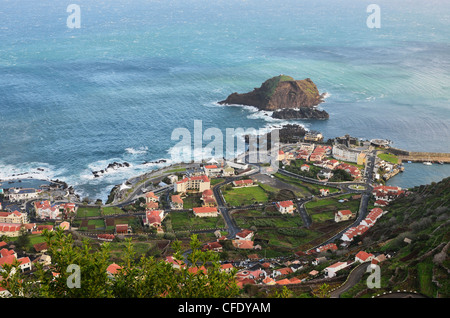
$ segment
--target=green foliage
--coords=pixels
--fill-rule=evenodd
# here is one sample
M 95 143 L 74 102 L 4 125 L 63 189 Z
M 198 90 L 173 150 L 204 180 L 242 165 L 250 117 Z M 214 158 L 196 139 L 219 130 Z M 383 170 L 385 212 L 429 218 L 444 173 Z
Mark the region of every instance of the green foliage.
M 262 94 L 265 99 L 269 99 L 273 94 L 278 86 L 279 82 L 288 81 L 295 81 L 292 77 L 284 75 L 280 75 L 275 77 L 274 77 L 267 80 L 262 84 L 261 89 Z
M 333 176 L 331 177 L 329 181 L 332 182 L 339 182 L 348 181 L 352 181 L 353 179 L 350 173 L 346 171 L 341 169 L 338 169 L 333 172 Z
M 22 274 L 17 263 L 13 265 L 5 265 L 1 277 L 0 286 L 8 290 L 14 297 L 75 298 L 152 298 L 159 297 L 192 298 L 198 297 L 203 298 L 211 297 L 224 298 L 237 296 L 239 291 L 234 278 L 235 272 L 227 273 L 220 271 L 220 265 L 218 261 L 218 255 L 212 252 L 204 252 L 200 250 L 201 244 L 195 235 L 191 236 L 190 250 L 185 261 L 178 241 L 175 241 L 173 247 L 175 251 L 174 258 L 179 261 L 181 269 L 174 268 L 170 263 L 146 255 L 137 260 L 135 248 L 130 239 L 126 239 L 126 246 L 120 263 L 118 273 L 112 276 L 108 275 L 107 269 L 110 264 L 110 245 L 105 243 L 96 249 L 86 240 L 76 245 L 71 234 L 66 234 L 62 231 L 44 233 L 52 260 L 52 264 L 49 269 L 37 264 L 37 270 L 32 277 Z M 70 269 L 72 264 L 78 265 L 80 270 L 80 286 L 71 288 L 69 282 L 73 282 L 73 273 Z M 192 269 L 204 269 L 196 271 Z

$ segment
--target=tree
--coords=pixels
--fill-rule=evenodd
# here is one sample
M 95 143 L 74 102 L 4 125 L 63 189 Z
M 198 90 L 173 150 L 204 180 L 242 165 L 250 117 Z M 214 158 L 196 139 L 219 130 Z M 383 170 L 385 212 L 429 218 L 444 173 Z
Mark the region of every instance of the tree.
M 110 243 L 105 243 L 96 248 L 88 241 L 84 239 L 80 245 L 74 244 L 72 233 L 65 234 L 61 229 L 54 232 L 44 231 L 48 248 L 48 252 L 52 259 L 52 263 L 49 269 L 37 264 L 34 276 L 24 276 L 19 269 L 19 264 L 5 265 L 4 270 L 1 274 L 0 286 L 10 291 L 13 297 L 78 298 L 137 298 L 164 297 L 187 298 L 219 298 L 234 297 L 238 295 L 239 289 L 234 278 L 235 272 L 230 273 L 222 272 L 218 260 L 218 255 L 210 251 L 205 252 L 201 251 L 201 243 L 194 234 L 191 238 L 190 249 L 185 260 L 181 251 L 181 245 L 179 241 L 174 242 L 175 257 L 182 265 L 181 269 L 174 268 L 170 263 L 146 255 L 136 260 L 136 253 L 130 238 L 125 240 L 126 246 L 120 264 L 120 269 L 117 274 L 110 278 L 106 270 L 110 264 Z M 79 285 L 71 284 L 78 279 Z
M 330 296 L 331 286 L 325 283 L 320 286 L 320 287 L 313 291 L 313 293 L 314 297 L 321 298 L 329 298 Z
M 15 245 L 19 248 L 23 250 L 27 249 L 26 248 L 30 243 L 30 239 L 28 234 L 25 229 L 21 229 L 20 232 L 20 234 L 17 239 L 15 243 Z

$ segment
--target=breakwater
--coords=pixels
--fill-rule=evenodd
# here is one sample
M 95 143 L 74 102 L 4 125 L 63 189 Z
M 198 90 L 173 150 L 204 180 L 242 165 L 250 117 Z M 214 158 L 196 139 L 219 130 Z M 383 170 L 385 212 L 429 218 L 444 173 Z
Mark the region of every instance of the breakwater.
M 388 151 L 395 155 L 398 155 L 399 163 L 407 161 L 416 162 L 435 162 L 450 163 L 450 153 L 423 152 L 413 152 L 395 148 L 389 148 Z

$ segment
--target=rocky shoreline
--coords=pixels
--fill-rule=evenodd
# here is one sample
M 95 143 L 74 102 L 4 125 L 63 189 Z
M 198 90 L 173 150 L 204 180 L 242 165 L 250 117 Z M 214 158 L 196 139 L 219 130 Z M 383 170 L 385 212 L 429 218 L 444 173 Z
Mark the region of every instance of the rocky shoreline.
M 322 110 L 318 110 L 317 108 L 303 107 L 298 108 L 300 109 L 283 109 L 272 112 L 272 117 L 278 119 L 284 119 L 288 120 L 299 119 L 320 119 L 324 120 L 329 119 L 329 115 L 326 111 Z

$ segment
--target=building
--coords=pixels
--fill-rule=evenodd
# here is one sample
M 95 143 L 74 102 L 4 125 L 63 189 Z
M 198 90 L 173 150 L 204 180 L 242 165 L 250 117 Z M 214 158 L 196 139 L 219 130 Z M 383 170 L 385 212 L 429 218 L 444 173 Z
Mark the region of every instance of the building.
M 353 217 L 353 213 L 349 210 L 340 210 L 335 213 L 335 222 L 339 222 L 346 221 L 352 218 Z
M 202 206 L 205 207 L 215 207 L 217 204 L 212 190 L 210 189 L 208 189 L 204 191 L 203 190 L 201 200 L 203 201 Z
M 347 267 L 349 263 L 345 262 L 338 262 L 324 269 L 325 275 L 329 278 L 335 277 L 337 272 Z
M 366 251 L 359 251 L 355 256 L 355 262 L 359 262 L 362 263 L 370 261 L 376 257 L 373 254 L 365 252 Z
M 34 206 L 37 218 L 42 219 L 61 219 L 63 215 L 66 215 L 72 213 L 76 213 L 77 209 L 78 209 L 77 205 L 73 203 L 51 204 L 51 202 L 47 200 L 41 201 L 35 201 Z
M 330 243 L 325 245 L 324 245 L 317 248 L 316 247 L 316 252 L 320 253 L 321 252 L 325 252 L 329 250 L 334 251 L 338 250 L 338 248 L 335 243 Z
M 236 240 L 232 240 L 232 244 L 235 248 L 242 249 L 253 249 L 254 247 L 254 242 L 250 240 L 242 240 L 238 239 Z
M 109 277 L 113 277 L 113 276 L 118 274 L 118 272 L 123 268 L 114 262 L 107 267 L 106 271 Z
M 361 178 L 361 172 L 357 167 L 350 164 L 345 163 L 341 163 L 335 167 L 336 170 L 341 169 L 339 170 L 343 170 L 347 172 L 351 175 L 353 179 L 357 179 Z
M 241 180 L 233 181 L 233 186 L 236 187 L 245 187 L 252 186 L 254 185 L 254 181 L 251 179 L 244 179 L 246 180 Z
M 153 202 L 159 202 L 159 197 L 154 194 L 154 192 L 149 192 L 145 194 L 146 203 Z
M 254 234 L 254 232 L 250 230 L 246 229 L 245 229 L 236 234 L 236 239 L 241 240 L 251 240 L 253 238 Z
M 323 196 L 328 196 L 330 192 L 329 189 L 320 189 L 319 192 L 320 190 L 320 195 Z
M 97 239 L 102 241 L 111 242 L 114 240 L 115 236 L 112 234 L 98 234 L 97 237 Z
M 352 227 L 349 229 L 342 235 L 341 240 L 345 242 L 352 242 L 355 236 L 359 236 L 365 233 L 369 228 L 368 226 L 361 224 L 355 227 Z
M 384 201 L 389 202 L 393 200 L 399 196 L 405 193 L 405 191 L 401 189 L 403 188 L 392 186 L 388 186 L 380 185 L 375 187 L 374 186 L 372 194 L 374 195 L 376 201 Z
M 194 207 L 193 210 L 194 215 L 200 217 L 216 217 L 218 216 L 218 212 L 217 208 L 213 207 Z
M 9 254 L 1 257 L 0 258 L 0 272 L 3 271 L 3 267 L 6 265 L 13 265 L 16 261 L 19 263 L 19 267 L 21 270 L 23 272 L 27 270 L 31 270 L 32 263 L 29 257 L 25 257 L 17 258 L 17 255 L 13 250 L 12 253 L 6 253 Z M 15 271 L 12 272 L 15 273 Z
M 173 268 L 177 269 L 186 268 L 186 264 L 183 261 L 175 259 L 173 256 L 167 256 L 165 260 L 166 263 L 171 264 Z
M 310 170 L 310 166 L 307 164 L 303 164 L 300 169 L 302 171 L 304 171 L 309 172 Z
M 17 237 L 20 235 L 20 231 L 22 227 L 22 224 L 18 223 L 0 223 L 0 237 L 4 235 L 8 237 Z
M 232 167 L 228 165 L 227 165 L 223 168 L 222 172 L 222 176 L 228 177 L 226 176 L 231 176 L 235 175 L 235 169 Z
M 233 263 L 225 263 L 227 264 L 222 264 L 220 270 L 222 272 L 230 273 L 236 268 L 231 264 Z
M 294 203 L 292 201 L 288 200 L 289 201 L 281 201 L 276 203 L 276 207 L 279 212 L 283 214 L 290 213 L 288 214 L 293 214 L 295 209 L 294 207 Z
M 209 177 L 214 177 L 220 174 L 222 169 L 219 166 L 215 165 L 206 165 L 203 167 L 205 174 Z
M 8 200 L 11 202 L 25 201 L 28 200 L 36 199 L 41 191 L 42 190 L 38 190 L 31 188 L 18 189 L 16 188 L 10 188 L 8 191 Z
M 171 208 L 175 210 L 181 210 L 183 209 L 183 205 L 184 203 L 180 195 L 172 195 L 171 198 Z
M 122 235 L 131 234 L 131 227 L 127 224 L 116 224 L 115 230 L 115 234 Z
M 340 144 L 334 144 L 332 150 L 332 155 L 335 159 L 349 162 L 356 163 L 360 165 L 363 165 L 366 157 L 364 153 L 360 151 L 355 149 L 349 148 L 347 146 Z
M 304 141 L 308 141 L 319 142 L 323 140 L 323 136 L 320 132 L 310 131 L 306 133 L 304 137 Z
M 19 212 L 20 211 L 16 211 L 12 212 L 0 212 L 0 223 L 17 223 L 24 224 L 28 222 L 27 215 L 27 214 Z
M 162 222 L 164 219 L 165 215 L 163 210 L 150 210 L 146 211 L 146 216 L 144 220 L 144 225 L 146 225 L 150 227 L 153 227 L 158 229 L 161 228 Z
M 168 179 L 171 184 L 173 184 L 177 182 L 178 180 L 178 176 L 174 175 L 170 175 L 166 177 L 168 178 Z
M 207 251 L 222 252 L 223 248 L 221 244 L 218 242 L 209 242 L 211 243 L 206 243 L 202 248 L 203 251 Z
M 189 190 L 197 192 L 202 192 L 206 190 L 206 189 L 210 189 L 210 182 L 209 178 L 205 175 L 200 176 L 186 177 L 183 179 L 179 181 L 174 184 L 174 192 L 179 193 L 185 193 Z

